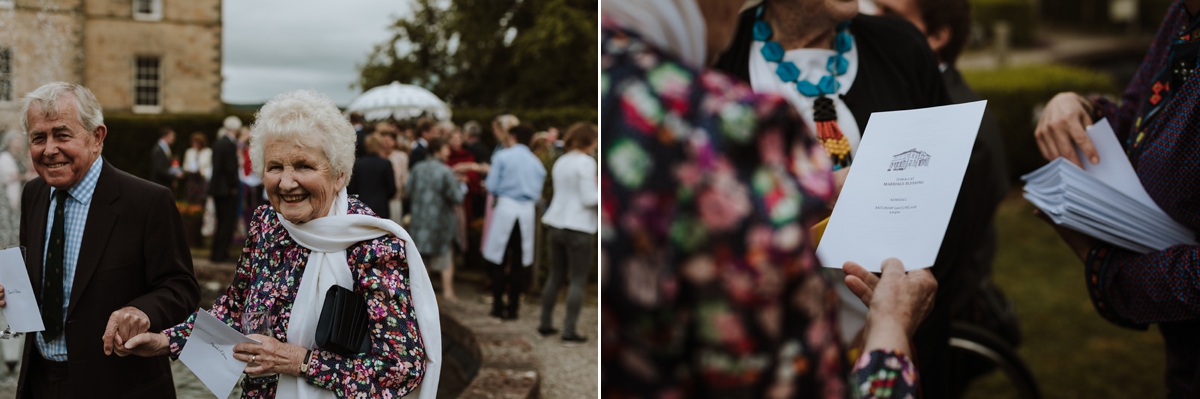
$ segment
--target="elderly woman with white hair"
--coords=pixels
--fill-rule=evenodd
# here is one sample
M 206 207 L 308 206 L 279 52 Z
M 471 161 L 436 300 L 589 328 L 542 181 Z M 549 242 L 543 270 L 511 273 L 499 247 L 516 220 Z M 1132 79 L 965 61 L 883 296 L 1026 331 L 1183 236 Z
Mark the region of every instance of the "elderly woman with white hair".
M 250 151 L 254 172 L 264 180 L 269 202 L 255 210 L 247 242 L 239 259 L 234 281 L 208 312 L 232 327 L 246 332 L 247 315 L 262 312 L 269 334 L 248 336 L 263 343 L 236 345 L 234 358 L 247 362 L 242 398 L 402 397 L 422 384 L 421 398 L 435 398 L 440 366 L 440 328 L 435 298 L 424 264 L 408 233 L 392 221 L 379 218 L 358 199 L 348 197 L 344 188 L 351 178 L 356 134 L 330 99 L 313 91 L 295 91 L 281 94 L 263 106 L 252 129 Z M 327 290 L 335 292 L 334 284 L 352 290 L 353 295 L 365 299 L 367 316 L 365 353 L 318 347 L 317 331 Z M 129 340 L 120 354 L 179 356 L 194 324 L 195 314 L 188 321 L 159 333 L 144 333 Z

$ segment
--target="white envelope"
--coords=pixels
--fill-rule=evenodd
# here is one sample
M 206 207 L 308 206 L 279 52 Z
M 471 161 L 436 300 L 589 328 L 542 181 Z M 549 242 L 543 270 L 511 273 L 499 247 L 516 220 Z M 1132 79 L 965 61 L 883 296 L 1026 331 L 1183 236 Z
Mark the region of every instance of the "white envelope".
M 41 318 L 40 309 L 30 281 L 24 259 L 23 248 L 19 247 L 8 248 L 0 251 L 0 285 L 4 286 L 6 306 L 1 309 L 12 332 L 35 332 L 44 330 L 44 325 Z
M 179 358 L 204 384 L 219 399 L 225 399 L 231 394 L 247 363 L 233 358 L 235 345 L 249 342 L 258 343 L 260 342 L 244 336 L 239 332 L 216 318 L 202 308 L 197 314 L 192 331 Z

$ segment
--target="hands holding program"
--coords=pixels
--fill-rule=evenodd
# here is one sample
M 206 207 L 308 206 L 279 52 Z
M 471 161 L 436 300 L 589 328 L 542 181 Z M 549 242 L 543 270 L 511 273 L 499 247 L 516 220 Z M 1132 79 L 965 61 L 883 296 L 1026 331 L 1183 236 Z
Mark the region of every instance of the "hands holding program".
M 881 266 L 882 273 L 877 276 L 855 262 L 846 262 L 843 266 L 843 270 L 846 274 L 845 281 L 850 290 L 864 302 L 869 308 L 864 334 L 865 342 L 864 353 L 879 349 L 890 349 L 907 353 L 909 346 L 909 338 L 932 309 L 938 283 L 928 268 L 905 272 L 904 265 L 897 258 L 888 258 Z
M 1062 157 L 1078 166 L 1083 167 L 1082 160 L 1077 156 L 1076 145 L 1092 165 L 1100 162 L 1099 155 L 1086 131 L 1088 126 L 1093 125 L 1093 105 L 1085 98 L 1073 92 L 1063 92 L 1052 98 L 1045 107 L 1034 134 L 1040 151 L 1047 162 Z M 1073 230 L 1056 225 L 1041 210 L 1035 210 L 1035 215 L 1050 224 L 1081 260 L 1086 260 L 1088 251 L 1097 243 L 1096 239 Z
M 133 337 L 147 332 L 150 326 L 149 317 L 141 310 L 133 306 L 126 306 L 110 314 L 104 334 L 101 338 L 105 355 L 111 355 L 116 350 L 119 355 L 124 356 L 121 351 L 125 344 L 126 337 Z M 0 308 L 6 307 L 5 292 L 4 286 L 0 284 Z

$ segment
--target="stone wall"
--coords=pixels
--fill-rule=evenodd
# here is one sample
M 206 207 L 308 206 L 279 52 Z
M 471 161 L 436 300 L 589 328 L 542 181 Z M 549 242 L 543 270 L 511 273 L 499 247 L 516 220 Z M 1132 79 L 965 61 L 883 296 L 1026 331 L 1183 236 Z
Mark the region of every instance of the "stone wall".
M 12 74 L 13 82 L 12 101 L 0 101 L 0 130 L 19 127 L 19 100 L 21 96 L 45 83 L 55 81 L 79 81 L 81 73 L 82 54 L 77 51 L 81 16 L 69 8 L 55 11 L 53 7 L 69 5 L 69 1 L 47 1 L 47 11 L 42 12 L 38 0 L 17 0 L 15 9 L 0 9 L 0 48 L 10 48 L 13 57 Z

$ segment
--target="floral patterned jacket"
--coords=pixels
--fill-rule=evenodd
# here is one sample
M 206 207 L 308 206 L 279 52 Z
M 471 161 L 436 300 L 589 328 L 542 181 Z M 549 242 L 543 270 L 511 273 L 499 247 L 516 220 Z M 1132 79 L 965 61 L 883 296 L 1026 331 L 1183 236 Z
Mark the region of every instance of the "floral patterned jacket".
M 748 397 L 792 398 L 903 397 L 915 395 L 915 370 L 905 356 L 883 351 L 867 352 L 854 365 L 857 383 L 846 382 L 851 368 L 838 337 L 837 298 L 816 257 L 807 231 L 834 192 L 829 156 L 808 132 L 791 106 L 783 98 L 753 94 L 750 88 L 719 72 L 700 72 L 681 65 L 607 19 L 602 28 L 602 90 L 601 255 L 602 395 L 607 398 Z
M 347 258 L 356 281 L 354 292 L 366 295 L 372 327 L 370 331 L 371 347 L 367 353 L 348 357 L 314 348 L 306 378 L 311 384 L 331 390 L 340 398 L 399 398 L 416 387 L 424 375 L 425 355 L 410 294 L 408 267 L 403 241 L 391 235 L 353 245 L 347 249 Z M 276 339 L 287 343 L 288 324 L 293 305 L 310 251 L 296 243 L 281 224 L 274 209 L 267 203 L 256 210 L 251 224 L 248 241 L 238 262 L 234 279 L 227 292 L 215 301 L 210 312 L 231 327 L 241 330 L 241 312 L 266 311 Z M 187 321 L 164 331 L 170 340 L 171 357 L 178 358 L 193 327 L 194 313 Z M 275 398 L 276 383 L 257 386 L 246 386 L 242 398 Z M 352 196 L 348 214 L 375 214 L 360 201 Z

